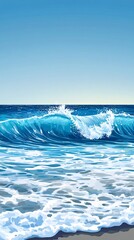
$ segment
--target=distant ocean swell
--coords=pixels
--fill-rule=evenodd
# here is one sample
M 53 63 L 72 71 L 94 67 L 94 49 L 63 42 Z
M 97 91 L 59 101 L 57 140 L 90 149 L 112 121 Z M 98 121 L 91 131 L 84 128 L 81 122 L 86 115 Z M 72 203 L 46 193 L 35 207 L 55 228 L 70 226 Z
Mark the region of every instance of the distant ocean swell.
M 94 115 L 88 116 L 82 116 L 74 115 L 68 110 L 62 109 L 52 112 L 40 117 L 36 116 L 30 118 L 18 119 L 11 119 L 0 121 L 0 143 L 6 145 L 7 143 L 12 144 L 36 144 L 34 143 L 42 144 L 54 142 L 54 143 L 64 141 L 77 142 L 88 142 L 92 140 L 112 140 L 116 141 L 121 140 L 133 140 L 134 130 L 134 116 L 126 114 L 114 114 L 111 110 Z

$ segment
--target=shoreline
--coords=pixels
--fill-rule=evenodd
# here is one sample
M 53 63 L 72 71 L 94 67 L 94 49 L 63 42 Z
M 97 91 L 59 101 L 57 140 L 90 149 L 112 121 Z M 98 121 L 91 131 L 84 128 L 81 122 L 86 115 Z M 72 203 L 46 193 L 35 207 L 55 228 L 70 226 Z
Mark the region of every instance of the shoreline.
M 37 237 L 29 238 L 26 240 L 119 240 L 117 239 L 126 240 L 133 240 L 134 238 L 134 225 L 129 225 L 125 223 L 121 224 L 123 225 L 107 228 L 102 228 L 101 231 L 100 231 L 96 233 L 90 233 L 79 231 L 78 231 L 75 233 L 65 233 L 61 231 L 56 234 L 55 236 L 51 237 L 43 237 L 45 238 Z

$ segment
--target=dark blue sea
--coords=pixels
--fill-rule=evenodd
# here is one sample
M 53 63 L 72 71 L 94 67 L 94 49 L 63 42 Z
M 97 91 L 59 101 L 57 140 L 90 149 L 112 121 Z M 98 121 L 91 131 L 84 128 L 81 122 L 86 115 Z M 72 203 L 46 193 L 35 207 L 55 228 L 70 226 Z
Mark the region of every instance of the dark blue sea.
M 98 106 L 100 105 L 68 105 L 54 106 L 50 105 L 26 106 L 19 106 L 12 105 L 8 106 L 0 106 L 0 240 L 22 240 L 33 237 L 52 237 L 60 231 L 71 233 L 76 231 L 93 232 L 98 232 L 104 227 L 120 226 L 123 222 L 134 226 L 134 105 Z

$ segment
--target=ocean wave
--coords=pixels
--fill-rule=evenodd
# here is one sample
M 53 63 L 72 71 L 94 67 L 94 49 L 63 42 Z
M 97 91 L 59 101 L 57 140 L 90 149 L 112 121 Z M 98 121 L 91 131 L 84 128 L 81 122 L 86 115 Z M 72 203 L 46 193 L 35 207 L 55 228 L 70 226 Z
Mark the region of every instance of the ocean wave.
M 30 118 L 18 119 L 8 119 L 4 121 L 0 121 L 0 143 L 5 145 L 6 143 L 13 144 L 33 144 L 35 143 L 42 144 L 54 142 L 54 143 L 58 142 L 59 143 L 67 141 L 74 142 L 81 141 L 86 142 L 96 140 L 112 140 L 116 141 L 121 140 L 134 140 L 134 116 L 129 115 L 125 114 L 115 114 L 110 110 L 95 115 L 85 116 L 74 115 L 70 110 L 63 106 L 58 109 L 49 111 L 48 114 L 41 116 L 35 116 Z

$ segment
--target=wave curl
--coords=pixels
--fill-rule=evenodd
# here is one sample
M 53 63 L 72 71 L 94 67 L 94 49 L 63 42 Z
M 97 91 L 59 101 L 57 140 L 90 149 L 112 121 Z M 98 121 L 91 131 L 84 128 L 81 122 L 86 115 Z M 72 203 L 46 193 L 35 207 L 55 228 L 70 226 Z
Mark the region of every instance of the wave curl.
M 40 117 L 36 116 L 30 118 L 18 119 L 10 119 L 0 122 L 0 143 L 4 145 L 8 143 L 13 144 L 32 144 L 37 143 L 41 144 L 53 142 L 58 142 L 67 141 L 74 142 L 100 140 L 115 140 L 115 141 L 128 139 L 134 140 L 134 116 L 123 114 L 115 114 L 110 110 L 104 113 L 94 115 L 86 116 L 72 115 L 74 114 L 63 106 L 58 109 L 53 111 L 49 111 L 49 113 Z

